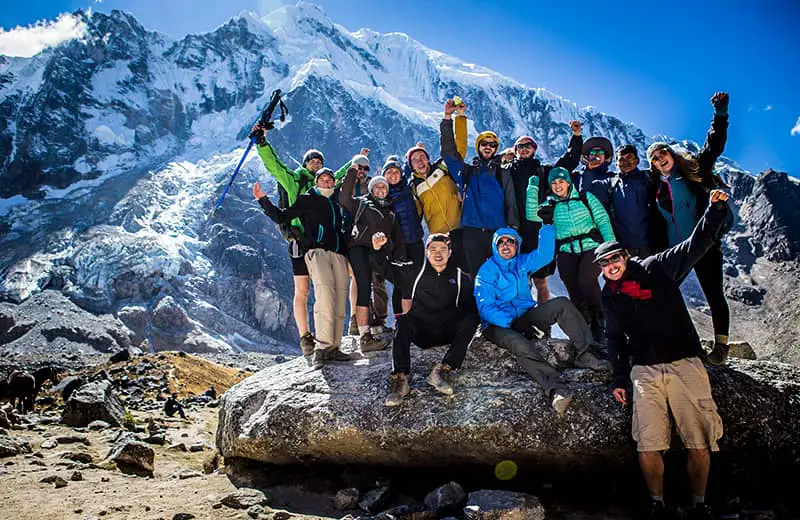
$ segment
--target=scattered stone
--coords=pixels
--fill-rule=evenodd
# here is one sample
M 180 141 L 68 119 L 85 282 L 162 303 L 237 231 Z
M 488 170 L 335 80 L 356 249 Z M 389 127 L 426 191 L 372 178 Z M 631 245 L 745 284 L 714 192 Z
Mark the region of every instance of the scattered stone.
M 182 443 L 173 444 L 167 447 L 168 450 L 179 451 L 188 452 L 187 448 L 185 444 L 181 442 Z
M 258 519 L 261 515 L 266 513 L 266 511 L 263 506 L 259 505 L 255 505 L 249 508 L 248 507 L 247 513 L 251 518 Z
M 110 481 L 110 477 L 104 476 L 102 477 L 101 478 L 101 482 L 105 483 Z
M 172 518 L 172 520 L 191 520 L 195 518 L 194 514 L 188 513 L 176 513 Z
M 388 498 L 389 492 L 389 486 L 382 486 L 365 493 L 358 504 L 361 509 L 370 513 L 379 513 Z
M 121 438 L 113 445 L 106 459 L 115 462 L 119 470 L 124 473 L 148 476 L 152 476 L 154 469 L 154 450 L 148 445 L 139 441 L 128 435 Z
M 78 471 L 74 471 L 71 476 L 70 479 L 72 481 L 82 481 L 83 479 L 82 473 Z
M 221 459 L 219 452 L 216 449 L 212 454 L 204 459 L 203 464 L 203 472 L 206 474 L 211 474 L 219 467 Z
M 60 444 L 82 443 L 86 445 L 90 445 L 90 441 L 86 435 L 63 435 L 61 436 L 56 436 L 54 440 Z
M 34 460 L 29 461 L 29 464 L 32 465 L 45 467 L 46 465 L 46 463 L 41 460 L 36 459 Z
M 294 515 L 286 511 L 277 511 L 273 513 L 272 520 L 288 520 L 294 517 Z
M 129 350 L 126 348 L 117 352 L 110 357 L 109 360 L 110 363 L 117 363 L 131 360 L 131 355 Z
M 382 512 L 374 517 L 377 520 L 435 520 L 440 517 L 432 511 L 427 511 L 423 505 L 418 504 L 416 505 L 401 505 Z
M 85 426 L 96 420 L 102 420 L 114 426 L 121 426 L 124 421 L 125 412 L 123 407 L 113 390 L 110 381 L 100 381 L 87 384 L 81 387 L 71 395 L 65 406 L 62 418 L 64 423 L 71 426 Z
M 162 433 L 158 433 L 160 434 L 151 435 L 143 439 L 144 442 L 151 444 L 162 446 L 166 443 L 166 436 Z
M 360 494 L 357 488 L 346 488 L 346 489 L 339 490 L 334 498 L 334 507 L 338 510 L 343 510 L 354 509 L 358 504 Z
M 9 420 L 7 415 L 4 410 L 0 410 L 0 428 L 10 428 L 11 424 Z
M 203 474 L 197 471 L 191 470 L 183 470 L 177 474 L 177 476 L 179 480 L 183 480 L 192 478 L 201 477 L 203 476 Z
M 7 435 L 0 435 L 0 457 L 6 457 L 29 453 L 32 451 L 29 441 L 23 438 L 9 436 Z
M 456 482 L 451 482 L 436 489 L 428 494 L 424 499 L 424 503 L 427 508 L 440 516 L 457 514 L 465 505 L 467 495 L 463 488 Z
M 62 488 L 67 486 L 68 482 L 64 479 L 62 477 L 58 476 L 54 482 L 55 488 Z
M 89 464 L 93 462 L 93 457 L 88 453 L 83 452 L 79 452 L 67 451 L 60 454 L 60 459 L 68 459 L 80 463 Z
M 67 486 L 68 482 L 61 477 L 57 475 L 50 475 L 43 478 L 39 482 L 46 483 L 51 484 L 51 483 L 55 485 L 55 488 L 61 488 Z
M 52 449 L 58 446 L 58 443 L 54 438 L 50 438 L 43 441 L 41 445 L 41 448 L 46 449 Z
M 226 506 L 235 509 L 247 509 L 256 505 L 268 505 L 268 500 L 264 493 L 259 490 L 248 488 L 241 488 L 236 491 L 222 498 L 221 503 Z
M 205 445 L 207 444 L 200 442 L 202 443 L 195 443 L 189 446 L 189 451 L 192 452 L 200 452 L 205 450 L 207 446 Z
M 464 520 L 545 520 L 545 511 L 538 498 L 534 496 L 518 492 L 491 490 L 481 490 L 468 494 L 467 504 L 463 511 Z
M 101 420 L 95 420 L 88 424 L 87 428 L 91 431 L 102 431 L 111 428 L 111 424 L 105 421 Z

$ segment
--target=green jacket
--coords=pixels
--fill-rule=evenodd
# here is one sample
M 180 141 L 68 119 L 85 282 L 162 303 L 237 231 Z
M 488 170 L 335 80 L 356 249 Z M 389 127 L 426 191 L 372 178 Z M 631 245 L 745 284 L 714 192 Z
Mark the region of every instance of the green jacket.
M 314 174 L 303 166 L 299 166 L 293 171 L 280 160 L 271 144 L 267 142 L 264 146 L 257 146 L 258 153 L 265 167 L 275 178 L 277 182 L 287 195 L 288 207 L 294 205 L 299 195 L 307 192 L 314 187 Z M 335 179 L 338 185 L 350 166 L 350 160 L 335 172 Z M 299 228 L 299 236 L 303 235 L 303 227 L 298 218 L 291 220 L 291 226 Z
M 556 242 L 559 252 L 572 253 L 580 253 L 594 250 L 604 241 L 615 240 L 615 236 L 607 213 L 602 204 L 592 193 L 585 193 L 586 204 L 581 198 L 574 186 L 570 186 L 570 190 L 567 199 L 562 199 L 554 194 L 548 196 L 547 203 L 554 205 L 553 223 L 556 230 Z M 537 215 L 539 207 L 538 200 L 538 178 L 532 176 L 528 184 L 526 204 L 526 218 L 531 221 L 542 222 Z

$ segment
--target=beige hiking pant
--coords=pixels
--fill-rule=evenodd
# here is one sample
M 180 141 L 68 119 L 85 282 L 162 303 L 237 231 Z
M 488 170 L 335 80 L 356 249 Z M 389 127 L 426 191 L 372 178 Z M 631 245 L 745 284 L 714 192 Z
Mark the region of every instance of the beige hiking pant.
M 346 307 L 349 292 L 348 279 L 348 259 L 343 255 L 322 249 L 312 249 L 305 253 L 305 260 L 313 286 L 315 299 L 314 308 L 315 336 L 317 340 L 315 348 L 322 349 L 339 348 L 344 331 Z

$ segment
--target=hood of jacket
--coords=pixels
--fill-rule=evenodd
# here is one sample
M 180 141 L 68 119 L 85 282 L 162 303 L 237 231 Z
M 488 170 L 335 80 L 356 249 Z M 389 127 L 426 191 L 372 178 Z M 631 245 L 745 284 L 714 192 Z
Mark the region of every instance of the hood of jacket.
M 494 233 L 492 241 L 493 261 L 499 266 L 506 269 L 511 267 L 515 264 L 521 248 L 522 238 L 516 230 L 510 227 L 504 227 L 499 229 Z M 515 238 L 517 242 L 517 255 L 509 259 L 504 259 L 500 256 L 497 245 L 500 238 L 505 236 L 509 236 Z

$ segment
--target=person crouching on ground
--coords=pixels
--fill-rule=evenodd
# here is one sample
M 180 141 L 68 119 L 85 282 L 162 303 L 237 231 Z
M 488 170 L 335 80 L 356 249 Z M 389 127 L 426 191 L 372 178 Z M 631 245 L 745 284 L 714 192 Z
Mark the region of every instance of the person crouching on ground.
M 452 252 L 449 235 L 443 234 L 431 234 L 427 239 L 425 249 L 426 259 L 413 284 L 410 311 L 397 319 L 393 348 L 393 369 L 390 378 L 390 389 L 385 404 L 389 406 L 398 406 L 409 391 L 408 378 L 410 370 L 410 346 L 412 342 L 423 349 L 438 345 L 450 345 L 441 363 L 435 365 L 426 381 L 443 395 L 451 395 L 453 391 L 449 378 L 452 371 L 461 367 L 468 348 L 473 339 L 480 321 L 474 299 L 472 282 L 468 276 L 449 261 Z
M 702 351 L 700 340 L 680 291 L 680 283 L 688 273 L 720 240 L 727 211 L 727 194 L 719 190 L 711 190 L 710 204 L 688 238 L 663 252 L 643 259 L 633 257 L 616 241 L 606 242 L 595 250 L 595 262 L 601 267 L 606 283 L 603 289 L 603 303 L 606 316 L 609 357 L 613 365 L 615 380 L 613 396 L 622 406 L 628 403 L 628 377 L 633 382 L 633 412 L 632 435 L 637 444 L 641 469 L 653 501 L 651 518 L 665 518 L 663 498 L 664 453 L 670 446 L 673 416 L 677 431 L 688 451 L 687 468 L 695 506 L 689 518 L 713 518 L 704 503 L 710 463 L 710 451 L 718 451 L 717 441 L 722 435 L 722 423 L 712 396 L 708 375 L 701 359 Z
M 548 205 L 539 214 L 543 224 L 539 234 L 538 249 L 526 254 L 518 254 L 521 239 L 517 231 L 511 228 L 502 228 L 496 231 L 493 238 L 493 256 L 480 267 L 475 284 L 475 295 L 480 315 L 485 327 L 484 337 L 496 345 L 512 352 L 528 374 L 540 385 L 551 400 L 553 408 L 560 413 L 565 411 L 573 396 L 560 378 L 560 373 L 538 353 L 534 341 L 542 336 L 542 332 L 557 323 L 567 335 L 575 352 L 574 366 L 603 370 L 609 370 L 609 362 L 599 359 L 591 350 L 593 343 L 591 331 L 578 310 L 567 298 L 557 297 L 538 304 L 532 297 L 529 282 L 529 275 L 551 262 L 554 255 L 555 243 L 555 230 L 552 224 L 552 209 Z

